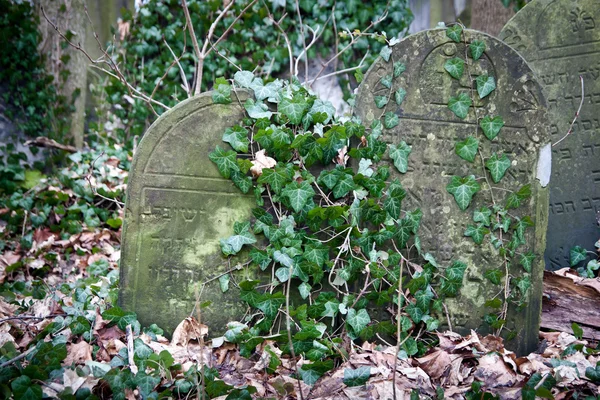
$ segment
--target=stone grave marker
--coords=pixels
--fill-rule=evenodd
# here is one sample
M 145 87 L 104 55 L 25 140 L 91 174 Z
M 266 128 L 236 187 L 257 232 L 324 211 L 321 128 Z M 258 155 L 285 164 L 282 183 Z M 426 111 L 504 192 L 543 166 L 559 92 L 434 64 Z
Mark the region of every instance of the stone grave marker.
M 408 171 L 404 174 L 392 169 L 407 191 L 402 208 L 409 210 L 421 208 L 423 215 L 419 231 L 422 253 L 430 252 L 443 267 L 456 260 L 466 262 L 467 268 L 459 295 L 447 303 L 453 330 L 467 334 L 471 328 L 481 332 L 490 331 L 481 317 L 493 311 L 483 304 L 498 294 L 500 288 L 483 276 L 487 270 L 502 267 L 500 258 L 488 239 L 480 246 L 464 235 L 467 225 L 473 224 L 473 211 L 490 203 L 489 188 L 483 179 L 479 180 L 482 189 L 464 213 L 446 188 L 453 175 L 484 177 L 483 168 L 479 154 L 472 165 L 455 154 L 455 143 L 470 135 L 478 137 L 483 155 L 502 150 L 512 161 L 505 177 L 496 184 L 492 184 L 494 197 L 497 203 L 504 204 L 509 190 L 516 191 L 526 184 L 531 184 L 532 196 L 520 207 L 511 211 L 515 217 L 530 216 L 535 222 L 535 228 L 527 230 L 525 247 L 538 255 L 532 266 L 530 277 L 532 284 L 528 292 L 528 305 L 519 312 L 510 307 L 506 327 L 518 335 L 506 345 L 517 353 L 527 353 L 536 348 L 541 312 L 543 258 L 548 209 L 548 183 L 551 152 L 546 124 L 546 103 L 540 87 L 528 65 L 514 50 L 496 38 L 474 31 L 465 31 L 467 44 L 477 40 L 483 41 L 487 48 L 481 58 L 471 69 L 470 77 L 473 81 L 480 75 L 494 76 L 497 88 L 481 101 L 475 92 L 475 104 L 469 108 L 466 119 L 459 119 L 448 107 L 449 98 L 460 93 L 471 94 L 471 82 L 466 69 L 460 80 L 454 79 L 443 69 L 446 61 L 457 56 L 465 56 L 465 44 L 450 40 L 442 28 L 417 33 L 404 39 L 393 47 L 389 62 L 379 58 L 365 75 L 356 100 L 356 112 L 366 126 L 389 111 L 399 117 L 399 125 L 382 131 L 386 141 L 395 144 L 404 141 L 413 148 L 408 160 Z M 485 116 L 498 115 L 503 117 L 505 124 L 493 141 L 488 140 L 477 127 L 475 109 L 480 120 Z M 400 87 L 407 93 L 399 105 L 392 98 L 383 110 L 376 105 L 375 98 L 396 92 Z M 394 74 L 393 62 L 404 63 L 405 69 L 388 89 L 389 82 L 382 83 L 381 79 Z M 516 277 L 524 272 L 516 261 L 510 268 L 510 274 Z
M 595 250 L 594 245 L 600 234 L 595 218 L 600 209 L 600 4 L 597 0 L 533 0 L 505 25 L 499 37 L 520 53 L 529 63 L 541 83 L 548 102 L 551 125 L 551 140 L 554 144 L 566 134 L 582 99 L 580 76 L 584 79 L 584 98 L 580 116 L 574 125 L 572 134 L 553 148 L 552 177 L 550 188 L 550 207 L 547 239 L 546 268 L 553 270 L 570 266 L 569 251 L 574 245 L 580 245 L 591 251 Z
M 223 148 L 222 136 L 225 129 L 239 123 L 246 113 L 241 105 L 249 96 L 248 92 L 238 91 L 239 103 L 233 95 L 233 103 L 226 105 L 213 103 L 210 92 L 184 101 L 160 117 L 148 130 L 139 145 L 130 170 L 122 245 L 120 304 L 123 309 L 136 312 L 142 325 L 157 324 L 170 336 L 179 323 L 193 312 L 198 294 L 200 303 L 211 301 L 211 305 L 202 309 L 201 322 L 209 326 L 209 336 L 216 336 L 225 332 L 227 322 L 241 318 L 246 308 L 232 282 L 227 293 L 222 293 L 218 278 L 236 265 L 229 265 L 221 253 L 219 241 L 233 234 L 233 222 L 248 220 L 255 205 L 254 195 L 243 195 L 230 181 L 223 178 L 208 155 L 218 144 Z M 252 273 L 244 269 L 235 273 L 240 274 Z

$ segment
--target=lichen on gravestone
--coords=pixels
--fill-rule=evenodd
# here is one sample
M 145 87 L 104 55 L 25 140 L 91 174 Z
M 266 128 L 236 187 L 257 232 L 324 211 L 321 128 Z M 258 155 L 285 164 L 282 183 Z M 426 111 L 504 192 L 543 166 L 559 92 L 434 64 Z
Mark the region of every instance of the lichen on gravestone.
M 518 310 L 510 306 L 503 335 L 515 337 L 506 345 L 519 353 L 527 353 L 536 348 L 541 314 L 542 277 L 547 217 L 547 189 L 541 183 L 547 173 L 539 159 L 550 156 L 546 112 L 546 103 L 539 84 L 525 61 L 512 49 L 497 39 L 475 31 L 451 32 L 452 39 L 441 29 L 420 32 L 406 38 L 394 46 L 388 62 L 380 57 L 365 75 L 356 99 L 356 113 L 368 127 L 376 120 L 383 121 L 385 141 L 401 146 L 405 143 L 412 148 L 405 173 L 394 171 L 408 193 L 402 204 L 403 209 L 421 208 L 423 215 L 419 232 L 421 255 L 430 252 L 444 268 L 456 260 L 468 264 L 459 295 L 446 303 L 452 328 L 462 334 L 476 328 L 481 333 L 492 331 L 483 319 L 486 314 L 495 311 L 485 304 L 502 293 L 502 285 L 493 284 L 486 276 L 491 270 L 508 268 L 512 280 L 527 274 L 532 286 L 526 291 L 527 305 Z M 533 195 L 518 208 L 510 211 L 512 222 L 529 215 L 536 225 L 524 237 L 525 245 L 518 251 L 529 251 L 537 255 L 528 273 L 516 262 L 507 266 L 490 240 L 478 244 L 466 235 L 468 226 L 473 224 L 473 212 L 494 202 L 503 206 L 510 195 L 529 184 Z M 454 196 L 447 188 L 455 175 L 476 183 L 482 188 L 470 202 Z M 457 142 L 465 142 L 470 136 L 478 139 L 480 152 L 458 156 L 456 149 Z M 485 116 L 502 116 L 504 124 L 498 133 L 488 128 L 485 133 L 478 127 Z M 485 43 L 485 51 L 476 62 L 472 59 L 471 46 L 478 53 L 478 42 Z M 485 173 L 490 164 L 509 168 L 501 174 Z M 450 60 L 470 58 L 462 73 L 460 62 Z M 384 105 L 380 98 L 400 92 Z M 418 257 L 414 245 L 409 256 Z M 507 165 L 504 155 L 512 162 Z M 398 76 L 390 82 L 390 76 Z
M 548 101 L 551 139 L 554 144 L 565 136 L 578 109 L 582 105 L 581 111 L 573 126 L 572 134 L 552 148 L 552 177 L 550 185 L 550 201 L 546 257 L 546 269 L 554 270 L 570 266 L 569 250 L 578 244 L 590 251 L 595 251 L 594 245 L 600 234 L 596 221 L 596 215 L 600 210 L 600 91 L 600 3 L 596 0 L 534 0 L 515 15 L 505 26 L 498 36 L 523 56 L 536 74 Z M 580 76 L 584 79 L 584 95 L 583 100 Z
M 210 92 L 184 101 L 160 117 L 148 130 L 137 148 L 129 177 L 124 225 L 122 239 L 121 280 L 119 303 L 122 308 L 136 313 L 142 325 L 158 324 L 169 336 L 183 319 L 193 314 L 209 327 L 209 336 L 216 336 L 225 332 L 227 322 L 242 318 L 247 307 L 232 283 L 224 294 L 218 278 L 229 272 L 237 280 L 256 278 L 256 271 L 248 266 L 236 268 L 236 258 L 229 260 L 221 254 L 220 239 L 233 235 L 234 222 L 248 221 L 256 204 L 253 195 L 244 195 L 228 180 L 223 178 L 209 156 L 217 145 L 223 146 L 223 132 L 241 121 L 246 114 L 242 104 L 250 95 L 241 89 L 237 94 L 238 99 L 229 104 L 214 104 Z

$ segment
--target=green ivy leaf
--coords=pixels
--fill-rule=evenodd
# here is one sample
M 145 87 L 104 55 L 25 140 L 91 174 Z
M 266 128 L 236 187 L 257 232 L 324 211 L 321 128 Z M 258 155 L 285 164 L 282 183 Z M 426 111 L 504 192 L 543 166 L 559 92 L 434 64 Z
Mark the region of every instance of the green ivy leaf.
M 507 169 L 511 166 L 511 162 L 507 156 L 503 154 L 499 157 L 496 152 L 485 163 L 486 168 L 490 171 L 490 174 L 494 183 L 498 183 L 506 173 Z
M 219 284 L 220 288 L 223 293 L 227 292 L 229 288 L 230 276 L 229 274 L 225 274 L 219 277 Z
M 311 116 L 317 113 L 322 113 L 328 116 L 322 123 L 326 124 L 330 122 L 333 118 L 336 112 L 335 108 L 330 101 L 325 101 L 318 99 L 316 99 L 313 104 L 309 112 Z
M 497 285 L 501 284 L 502 279 L 504 275 L 504 271 L 503 270 L 498 268 L 493 268 L 495 269 L 490 269 L 486 271 L 485 270 L 484 277 L 490 280 L 493 284 Z
M 293 124 L 300 124 L 307 108 L 308 104 L 304 96 L 300 95 L 294 95 L 292 99 L 284 97 L 278 105 L 278 112 L 279 112 L 288 117 L 289 121 Z
M 306 181 L 299 183 L 295 181 L 287 185 L 286 185 L 282 192 L 282 195 L 288 198 L 292 207 L 294 211 L 298 212 L 304 208 L 310 198 L 311 199 L 315 194 L 315 192 L 309 183 Z
M 41 400 L 43 396 L 42 388 L 38 385 L 32 383 L 30 378 L 26 375 L 22 375 L 15 379 L 11 382 L 11 386 L 13 393 L 15 399 L 26 400 Z
M 257 308 L 263 312 L 267 318 L 275 318 L 281 305 L 285 302 L 285 297 L 282 292 L 278 292 L 271 295 L 269 294 L 265 294 L 263 299 L 256 304 L 256 308 Z
M 244 107 L 250 117 L 254 119 L 259 119 L 263 118 L 270 119 L 273 113 L 269 110 L 268 106 L 261 101 L 254 102 L 254 99 L 247 99 L 245 103 L 244 102 Z
M 277 165 L 275 169 L 267 168 L 263 169 L 262 174 L 258 179 L 258 183 L 268 184 L 275 194 L 279 194 L 283 188 L 291 179 L 291 169 L 289 169 L 284 166 Z
M 250 71 L 237 71 L 234 75 L 234 82 L 243 88 L 251 88 L 252 82 L 254 79 L 254 74 Z
M 321 268 L 329 258 L 329 247 L 325 246 L 321 247 L 322 246 L 314 244 L 306 245 L 304 253 L 303 252 L 304 259 L 315 264 Z
M 462 32 L 463 30 L 461 26 L 457 24 L 450 27 L 446 29 L 446 36 L 452 40 L 457 43 L 460 43 L 461 39 Z
M 375 96 L 374 98 L 376 106 L 381 109 L 381 108 L 385 107 L 388 103 L 389 99 L 387 96 Z
M 358 69 L 354 74 L 356 80 L 359 85 L 362 81 L 363 81 L 364 77 L 362 70 Z
M 536 256 L 533 252 L 530 251 L 526 253 L 521 255 L 520 260 L 520 265 L 522 265 L 525 271 L 529 272 L 530 274 L 532 267 L 532 263 Z
M 486 46 L 484 42 L 479 40 L 476 40 L 471 43 L 470 43 L 469 47 L 472 58 L 476 61 L 477 60 L 482 56 L 486 49 Z
M 398 145 L 390 144 L 388 145 L 390 158 L 394 161 L 394 165 L 398 171 L 402 173 L 406 173 L 408 168 L 408 158 L 412 150 L 412 147 L 408 145 L 405 141 L 401 141 Z
M 476 226 L 472 225 L 468 225 L 464 233 L 465 236 L 470 237 L 471 237 L 476 244 L 480 244 L 483 242 L 484 236 L 490 232 L 483 224 L 479 224 Z
M 428 313 L 430 306 L 430 304 L 434 297 L 431 287 L 428 285 L 425 290 L 420 290 L 415 293 L 416 306 L 424 312 L 422 313 Z
M 387 62 L 388 62 L 390 58 L 392 53 L 392 49 L 388 46 L 384 46 L 381 50 L 380 52 L 380 56 Z
M 232 171 L 236 172 L 240 170 L 239 169 L 236 159 L 237 154 L 233 151 L 226 151 L 222 149 L 217 145 L 214 151 L 209 154 L 209 159 L 215 163 L 220 172 L 222 176 L 226 178 L 230 178 Z
M 358 386 L 364 385 L 370 377 L 371 367 L 363 366 L 355 369 L 348 368 L 344 369 L 344 374 L 343 383 L 349 387 Z
M 226 255 L 230 255 L 237 254 L 245 244 L 252 244 L 257 242 L 256 237 L 246 229 L 237 234 L 232 236 L 226 239 L 221 239 L 220 241 L 222 252 Z
M 498 134 L 500 130 L 504 125 L 504 121 L 501 116 L 497 116 L 493 118 L 486 116 L 480 121 L 480 126 L 484 134 L 489 140 L 493 140 Z
M 446 61 L 444 68 L 453 78 L 460 80 L 463 74 L 464 70 L 464 62 L 461 58 L 456 57 Z
M 146 374 L 144 371 L 139 371 L 136 375 L 134 379 L 134 384 L 138 387 L 143 398 L 147 398 L 151 392 L 153 392 L 157 385 L 161 382 L 161 378 Z
M 407 94 L 406 90 L 403 88 L 399 88 L 395 93 L 395 103 L 396 101 L 397 105 L 401 105 L 403 102 Z
M 357 312 L 354 308 L 350 308 L 347 313 L 346 320 L 348 324 L 353 330 L 357 334 L 365 328 L 371 321 L 370 317 L 365 309 L 361 309 Z
M 585 372 L 585 376 L 593 382 L 599 382 L 600 384 L 600 364 L 597 363 L 595 367 L 587 367 Z
M 394 62 L 393 67 L 393 74 L 394 78 L 396 78 L 402 74 L 406 69 L 406 65 L 404 63 L 400 62 L 396 61 L 398 62 Z
M 248 136 L 248 131 L 244 128 L 238 125 L 237 125 L 232 128 L 227 128 L 223 136 L 223 141 L 229 143 L 232 147 L 234 149 L 239 152 L 246 153 L 248 152 L 249 141 Z
M 492 213 L 490 209 L 484 206 L 479 209 L 474 211 L 473 218 L 474 222 L 479 222 L 483 223 L 484 226 L 489 227 L 490 223 L 491 223 L 490 218 Z
M 478 150 L 479 141 L 471 136 L 469 136 L 463 141 L 456 143 L 455 150 L 456 154 L 465 160 L 473 163 L 477 154 Z
M 380 81 L 381 84 L 385 87 L 389 89 L 392 87 L 392 76 L 390 75 L 385 75 L 387 76 L 382 77 Z
M 384 202 L 384 208 L 386 211 L 392 218 L 396 219 L 400 218 L 401 204 L 406 195 L 406 191 L 402 187 L 398 179 L 395 179 L 390 186 L 387 197 Z
M 352 175 L 348 174 L 343 174 L 337 183 L 333 190 L 333 194 L 336 199 L 346 196 L 350 191 L 354 190 L 355 186 Z
M 391 112 L 387 112 L 384 116 L 384 120 L 383 124 L 386 129 L 391 129 L 395 127 L 399 124 L 399 118 L 395 113 Z
M 468 111 L 472 103 L 471 98 L 467 94 L 463 93 L 459 93 L 456 97 L 451 97 L 448 103 L 449 108 L 458 118 L 465 119 L 468 113 Z
M 212 99 L 215 104 L 228 104 L 232 102 L 231 95 L 231 86 L 228 84 L 218 84 L 212 92 Z
M 480 190 L 480 186 L 473 175 L 461 178 L 457 176 L 453 176 L 451 182 L 446 186 L 447 191 L 453 195 L 460 209 L 464 211 L 469 205 L 474 195 Z
M 494 78 L 491 76 L 485 75 L 481 75 L 476 78 L 476 84 L 478 93 L 480 98 L 482 99 L 488 95 L 494 90 L 496 89 L 496 84 Z
M 580 246 L 576 246 L 570 249 L 570 264 L 571 266 L 575 266 L 582 261 L 584 261 L 587 257 L 587 250 Z

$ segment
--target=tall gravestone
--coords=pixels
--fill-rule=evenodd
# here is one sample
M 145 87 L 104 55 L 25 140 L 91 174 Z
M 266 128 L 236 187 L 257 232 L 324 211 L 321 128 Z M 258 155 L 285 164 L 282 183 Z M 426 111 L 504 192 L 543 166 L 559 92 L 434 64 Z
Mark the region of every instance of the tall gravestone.
M 244 195 L 219 173 L 218 169 L 208 158 L 217 145 L 223 146 L 222 137 L 224 130 L 239 123 L 245 115 L 242 105 L 249 95 L 246 91 L 238 91 L 230 105 L 213 104 L 211 92 L 186 100 L 164 114 L 150 127 L 141 141 L 135 155 L 129 177 L 125 217 L 122 239 L 121 280 L 119 303 L 126 311 L 134 311 L 143 325 L 156 323 L 170 335 L 180 321 L 192 314 L 196 305 L 209 301 L 213 304 L 201 309 L 202 322 L 208 325 L 211 335 L 223 333 L 227 322 L 241 318 L 246 308 L 234 286 L 234 278 L 227 293 L 221 293 L 218 277 L 235 267 L 235 263 L 229 264 L 221 254 L 220 239 L 232 236 L 234 222 L 248 220 L 255 203 L 254 196 Z M 242 269 L 238 274 L 252 276 L 252 271 Z
M 551 155 L 545 117 L 546 105 L 541 89 L 528 65 L 513 49 L 493 37 L 474 31 L 465 31 L 467 44 L 477 39 L 483 41 L 487 48 L 480 60 L 457 81 L 444 70 L 446 60 L 465 55 L 465 44 L 451 41 L 442 29 L 421 32 L 406 38 L 394 46 L 389 62 L 379 58 L 365 75 L 356 100 L 356 111 L 366 126 L 390 111 L 399 117 L 399 124 L 391 129 L 384 129 L 384 140 L 392 143 L 407 142 L 412 148 L 408 161 L 408 171 L 404 174 L 396 173 L 408 193 L 402 204 L 405 209 L 421 208 L 423 215 L 419 232 L 422 252 L 430 252 L 442 266 L 447 266 L 454 260 L 464 261 L 468 265 L 459 295 L 447 303 L 453 329 L 462 333 L 479 328 L 483 332 L 487 330 L 482 317 L 493 310 L 484 306 L 486 301 L 498 295 L 499 288 L 484 277 L 485 271 L 503 266 L 498 253 L 488 241 L 477 246 L 470 237 L 463 236 L 468 224 L 473 224 L 473 211 L 490 203 L 489 188 L 483 179 L 479 179 L 482 188 L 466 211 L 462 212 L 446 188 L 453 175 L 464 176 L 472 174 L 483 178 L 483 167 L 478 155 L 472 165 L 455 154 L 455 143 L 470 135 L 478 137 L 483 155 L 502 150 L 513 161 L 504 178 L 498 184 L 492 184 L 495 201 L 503 205 L 509 190 L 515 191 L 526 184 L 531 184 L 532 197 L 514 212 L 513 217 L 531 216 L 536 226 L 526 234 L 526 248 L 538 255 L 532 266 L 530 277 L 532 285 L 528 292 L 528 306 L 518 312 L 510 307 L 506 326 L 518 336 L 507 345 L 520 354 L 536 349 L 541 311 L 543 260 L 547 216 L 548 192 L 547 188 Z M 458 118 L 448 108 L 448 100 L 459 93 L 472 94 L 470 77 L 474 80 L 481 75 L 494 76 L 497 88 L 489 95 L 474 102 L 465 120 Z M 501 115 L 506 123 L 496 138 L 490 142 L 477 127 L 475 108 L 480 119 L 487 115 Z M 404 88 L 406 95 L 399 105 L 391 99 L 384 110 L 376 105 L 375 96 L 385 96 Z M 394 73 L 393 63 L 403 63 L 406 69 L 393 82 L 391 89 L 383 78 Z M 510 274 L 516 277 L 524 272 L 515 262 L 510 268 Z
M 559 141 L 567 132 L 582 99 L 580 76 L 584 79 L 584 97 L 581 112 L 570 136 L 553 148 L 552 181 L 550 188 L 550 211 L 547 237 L 546 268 L 553 270 L 569 266 L 569 249 L 578 244 L 592 251 L 600 233 L 596 223 L 596 216 L 600 209 L 600 3 L 596 0 L 534 0 L 513 17 L 502 30 L 499 37 L 515 49 L 528 61 L 543 87 L 549 106 L 549 117 L 551 121 L 551 139 L 553 143 Z

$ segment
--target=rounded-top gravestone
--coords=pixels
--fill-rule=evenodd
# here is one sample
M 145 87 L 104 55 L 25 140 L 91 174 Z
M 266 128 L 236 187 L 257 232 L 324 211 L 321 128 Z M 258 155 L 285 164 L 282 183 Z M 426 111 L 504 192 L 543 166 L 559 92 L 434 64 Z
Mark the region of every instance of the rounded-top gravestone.
M 553 270 L 570 266 L 569 253 L 572 247 L 580 245 L 590 251 L 595 251 L 594 244 L 600 236 L 596 219 L 600 209 L 600 2 L 596 0 L 534 0 L 515 15 L 505 26 L 499 37 L 515 49 L 528 61 L 541 83 L 548 102 L 551 125 L 551 139 L 554 144 L 565 136 L 582 101 L 581 75 L 584 81 L 584 88 L 582 108 L 571 135 L 553 147 L 552 180 L 550 187 L 550 211 L 547 237 L 546 268 Z
M 393 46 L 388 62 L 380 57 L 365 75 L 356 99 L 356 112 L 367 127 L 380 118 L 386 128 L 382 132 L 386 141 L 397 145 L 404 141 L 411 148 L 406 174 L 395 173 L 408 193 L 404 201 L 407 209 L 420 208 L 423 213 L 419 235 L 422 254 L 431 253 L 443 269 L 456 260 L 468 264 L 458 297 L 448 300 L 448 315 L 453 329 L 466 334 L 471 329 L 489 330 L 490 315 L 499 313 L 494 300 L 499 296 L 504 300 L 503 289 L 507 272 L 516 296 L 521 289 L 528 305 L 517 310 L 513 305 L 508 310 L 505 328 L 502 334 L 516 338 L 508 343 L 508 347 L 520 353 L 529 352 L 537 346 L 541 308 L 543 262 L 540 255 L 544 252 L 547 218 L 547 189 L 551 156 L 546 121 L 546 103 L 539 84 L 525 61 L 511 48 L 496 38 L 474 31 L 464 31 L 459 42 L 449 39 L 443 28 L 416 33 Z M 508 246 L 508 232 L 515 223 L 529 225 L 531 220 L 536 226 L 527 230 L 516 252 L 531 252 L 538 255 L 527 269 L 519 265 L 517 255 L 509 265 L 500 255 L 497 245 Z M 447 186 L 456 178 L 468 180 L 468 185 L 479 185 L 481 189 L 463 212 L 459 207 L 457 191 Z M 493 205 L 505 206 L 511 194 L 521 193 L 525 199 L 528 190 L 532 194 L 517 208 L 511 209 L 499 220 L 494 220 Z M 465 144 L 467 140 L 477 141 L 478 149 L 470 155 L 471 163 L 456 153 L 457 141 Z M 482 132 L 480 125 L 486 117 L 494 118 L 503 117 L 504 123 L 499 132 Z M 487 165 L 501 166 L 507 169 L 502 179 L 495 183 Z M 492 221 L 484 224 L 486 212 L 479 214 L 480 223 L 474 223 L 474 211 L 484 207 L 492 211 Z M 485 50 L 477 61 L 473 59 L 469 45 L 474 43 L 478 45 L 485 44 Z M 449 102 L 461 98 L 465 106 L 455 114 L 449 107 Z M 487 85 L 488 94 L 478 92 L 478 79 Z M 515 282 L 531 282 L 531 287 L 518 289 Z M 485 239 L 478 245 L 474 240 L 478 234 Z M 455 59 L 467 60 L 459 74 L 460 61 Z M 456 77 L 449 74 L 448 65 Z
M 218 278 L 236 267 L 222 256 L 219 240 L 232 235 L 234 222 L 248 220 L 255 203 L 254 196 L 243 195 L 229 180 L 223 178 L 209 156 L 217 145 L 221 145 L 224 130 L 241 122 L 246 113 L 241 105 L 250 95 L 244 91 L 238 91 L 231 104 L 213 104 L 211 92 L 186 100 L 164 114 L 149 128 L 139 145 L 134 158 L 129 177 L 122 243 L 120 306 L 128 311 L 134 311 L 142 325 L 157 324 L 170 335 L 181 320 L 191 315 L 200 304 L 210 301 L 210 305 L 201 309 L 201 322 L 208 325 L 211 335 L 223 333 L 228 322 L 243 317 L 246 307 L 233 286 L 225 294 L 221 291 Z M 242 269 L 238 274 L 253 273 Z

